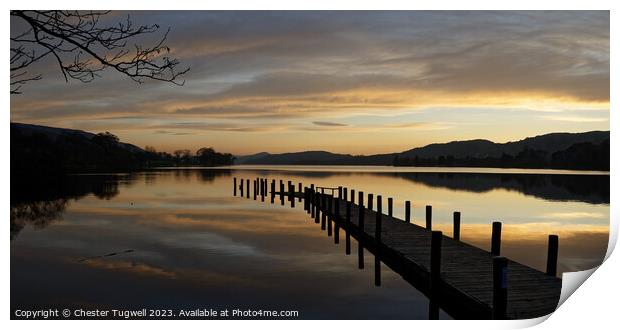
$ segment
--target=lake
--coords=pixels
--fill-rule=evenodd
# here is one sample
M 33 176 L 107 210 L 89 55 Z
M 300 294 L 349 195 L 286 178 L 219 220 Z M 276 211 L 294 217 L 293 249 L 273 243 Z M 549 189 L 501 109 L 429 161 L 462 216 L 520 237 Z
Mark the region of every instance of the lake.
M 585 270 L 600 264 L 607 249 L 609 225 L 609 174 L 596 172 L 537 170 L 318 166 L 239 166 L 224 168 L 165 168 L 137 173 L 76 175 L 42 180 L 11 178 L 11 309 L 79 308 L 88 309 L 219 309 L 296 311 L 300 319 L 424 319 L 428 317 L 428 299 L 386 266 L 381 267 L 382 285 L 375 288 L 373 268 L 357 269 L 356 241 L 349 256 L 344 254 L 344 244 L 336 245 L 303 210 L 303 202 L 293 208 L 233 196 L 233 177 L 276 179 L 330 187 L 345 186 L 352 189 L 394 198 L 394 217 L 404 218 L 404 202 L 411 200 L 413 223 L 424 224 L 424 205 L 433 205 L 433 227 L 451 236 L 453 211 L 461 211 L 461 240 L 486 250 L 490 250 L 491 222 L 502 221 L 502 255 L 539 270 L 545 271 L 547 235 L 558 234 L 560 242 L 558 272 Z M 439 318 L 451 318 L 442 311 Z

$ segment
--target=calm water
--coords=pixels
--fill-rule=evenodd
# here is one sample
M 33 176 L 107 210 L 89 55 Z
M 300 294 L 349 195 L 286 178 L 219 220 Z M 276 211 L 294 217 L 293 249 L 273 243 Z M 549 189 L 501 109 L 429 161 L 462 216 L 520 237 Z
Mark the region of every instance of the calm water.
M 433 205 L 433 225 L 451 236 L 452 211 L 462 212 L 461 240 L 488 250 L 490 246 L 491 221 L 503 221 L 502 254 L 532 267 L 545 270 L 547 234 L 560 235 L 559 272 L 582 270 L 598 265 L 606 252 L 609 226 L 609 176 L 601 173 L 487 170 L 425 169 L 416 170 L 386 167 L 292 167 L 205 169 L 167 169 L 133 174 L 73 176 L 52 181 L 20 182 L 12 178 L 11 199 L 11 309 L 56 308 L 97 308 L 230 309 L 297 310 L 300 318 L 319 319 L 343 318 L 364 319 L 368 318 L 423 319 L 428 317 L 428 299 L 386 267 L 382 267 L 382 287 L 374 287 L 373 268 L 357 269 L 356 242 L 349 257 L 344 255 L 344 244 L 336 245 L 303 211 L 303 203 L 297 203 L 297 208 L 232 197 L 232 177 L 280 179 L 322 186 L 341 186 L 394 198 L 394 216 L 404 218 L 404 200 L 411 200 L 413 221 L 422 225 L 425 204 Z M 371 255 L 367 254 L 367 265 L 372 266 Z M 442 312 L 440 318 L 450 318 Z

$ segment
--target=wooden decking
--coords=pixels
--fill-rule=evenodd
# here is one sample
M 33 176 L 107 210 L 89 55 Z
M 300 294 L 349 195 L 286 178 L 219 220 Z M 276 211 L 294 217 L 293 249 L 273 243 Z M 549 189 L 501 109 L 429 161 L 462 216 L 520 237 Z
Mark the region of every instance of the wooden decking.
M 360 208 L 357 203 L 350 203 L 350 218 L 347 222 L 347 201 L 343 199 L 336 200 L 331 194 L 325 197 L 327 202 L 331 199 L 332 209 L 330 213 L 328 204 L 312 203 L 322 198 L 311 189 L 306 192 L 291 192 L 291 186 L 288 191 L 277 190 L 269 193 L 277 196 L 278 202 L 307 198 L 307 202 L 299 204 L 306 207 L 308 213 L 321 213 L 311 220 L 323 222 L 322 214 L 326 213 L 326 224 L 322 227 L 329 231 L 333 224 L 333 235 L 336 242 L 349 245 L 350 240 L 345 237 L 351 235 L 364 248 L 376 256 L 374 267 L 380 267 L 379 260 L 401 276 L 420 291 L 430 298 L 431 303 L 440 307 L 455 319 L 493 319 L 494 286 L 493 255 L 489 252 L 443 235 L 441 239 L 440 262 L 440 276 L 437 284 L 431 291 L 431 230 L 384 214 L 381 215 L 380 240 L 375 238 L 377 213 L 364 207 Z M 508 259 L 505 281 L 507 288 L 506 310 L 501 318 L 516 319 L 533 318 L 546 315 L 554 311 L 558 304 L 561 288 L 561 279 Z M 267 181 L 257 194 L 267 196 Z M 359 227 L 360 209 L 363 213 L 364 228 Z M 380 272 L 375 271 L 376 277 L 380 276 Z M 380 284 L 380 278 L 376 279 L 376 283 Z

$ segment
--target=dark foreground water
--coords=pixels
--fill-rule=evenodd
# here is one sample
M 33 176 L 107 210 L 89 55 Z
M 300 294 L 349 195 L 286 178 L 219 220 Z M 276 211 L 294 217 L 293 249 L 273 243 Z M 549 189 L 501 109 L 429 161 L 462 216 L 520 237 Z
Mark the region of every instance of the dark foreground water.
M 424 205 L 433 205 L 433 225 L 451 236 L 452 211 L 462 211 L 461 240 L 488 250 L 490 246 L 491 221 L 503 221 L 502 254 L 534 268 L 545 270 L 547 234 L 560 235 L 559 272 L 582 270 L 599 265 L 606 251 L 609 225 L 609 176 L 546 171 L 541 173 L 524 172 L 509 174 L 502 170 L 486 170 L 482 173 L 455 173 L 453 169 L 420 170 L 414 173 L 388 167 L 320 167 L 268 167 L 260 169 L 243 168 L 223 169 L 165 169 L 134 174 L 82 175 L 35 181 L 12 177 L 11 198 L 11 299 L 12 319 L 17 311 L 44 309 L 122 310 L 163 309 L 162 315 L 194 310 L 293 311 L 289 318 L 317 319 L 424 319 L 428 317 L 428 299 L 388 268 L 382 266 L 382 287 L 374 287 L 372 264 L 369 253 L 366 270 L 357 269 L 357 248 L 354 240 L 351 255 L 345 257 L 344 244 L 336 245 L 303 211 L 303 202 L 295 208 L 232 197 L 232 177 L 280 179 L 322 186 L 343 186 L 394 198 L 394 216 L 402 218 L 404 201 L 413 201 L 413 222 L 421 224 L 424 218 Z M 259 318 L 273 318 L 266 314 L 253 314 Z M 440 318 L 451 317 L 441 311 Z

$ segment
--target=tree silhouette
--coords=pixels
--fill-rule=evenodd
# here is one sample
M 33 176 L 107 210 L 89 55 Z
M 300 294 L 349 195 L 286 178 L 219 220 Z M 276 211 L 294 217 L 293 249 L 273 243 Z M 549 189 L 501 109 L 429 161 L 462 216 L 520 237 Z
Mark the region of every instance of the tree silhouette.
M 34 11 L 11 10 L 9 15 L 22 21 L 25 25 L 25 30 L 11 36 L 10 75 L 11 94 L 21 94 L 21 87 L 31 81 L 40 80 L 42 76 L 28 71 L 31 65 L 47 57 L 54 57 L 66 81 L 73 79 L 88 83 L 98 77 L 100 72 L 107 68 L 111 68 L 129 77 L 140 84 L 149 79 L 163 81 L 183 86 L 184 80 L 180 81 L 179 77 L 188 72 L 189 68 L 178 69 L 179 60 L 167 56 L 171 49 L 165 44 L 169 29 L 163 35 L 154 45 L 147 47 L 135 44 L 129 47 L 128 43 L 137 36 L 154 33 L 159 30 L 159 24 L 134 26 L 129 16 L 117 25 L 101 26 L 100 19 L 109 13 L 108 11 Z

